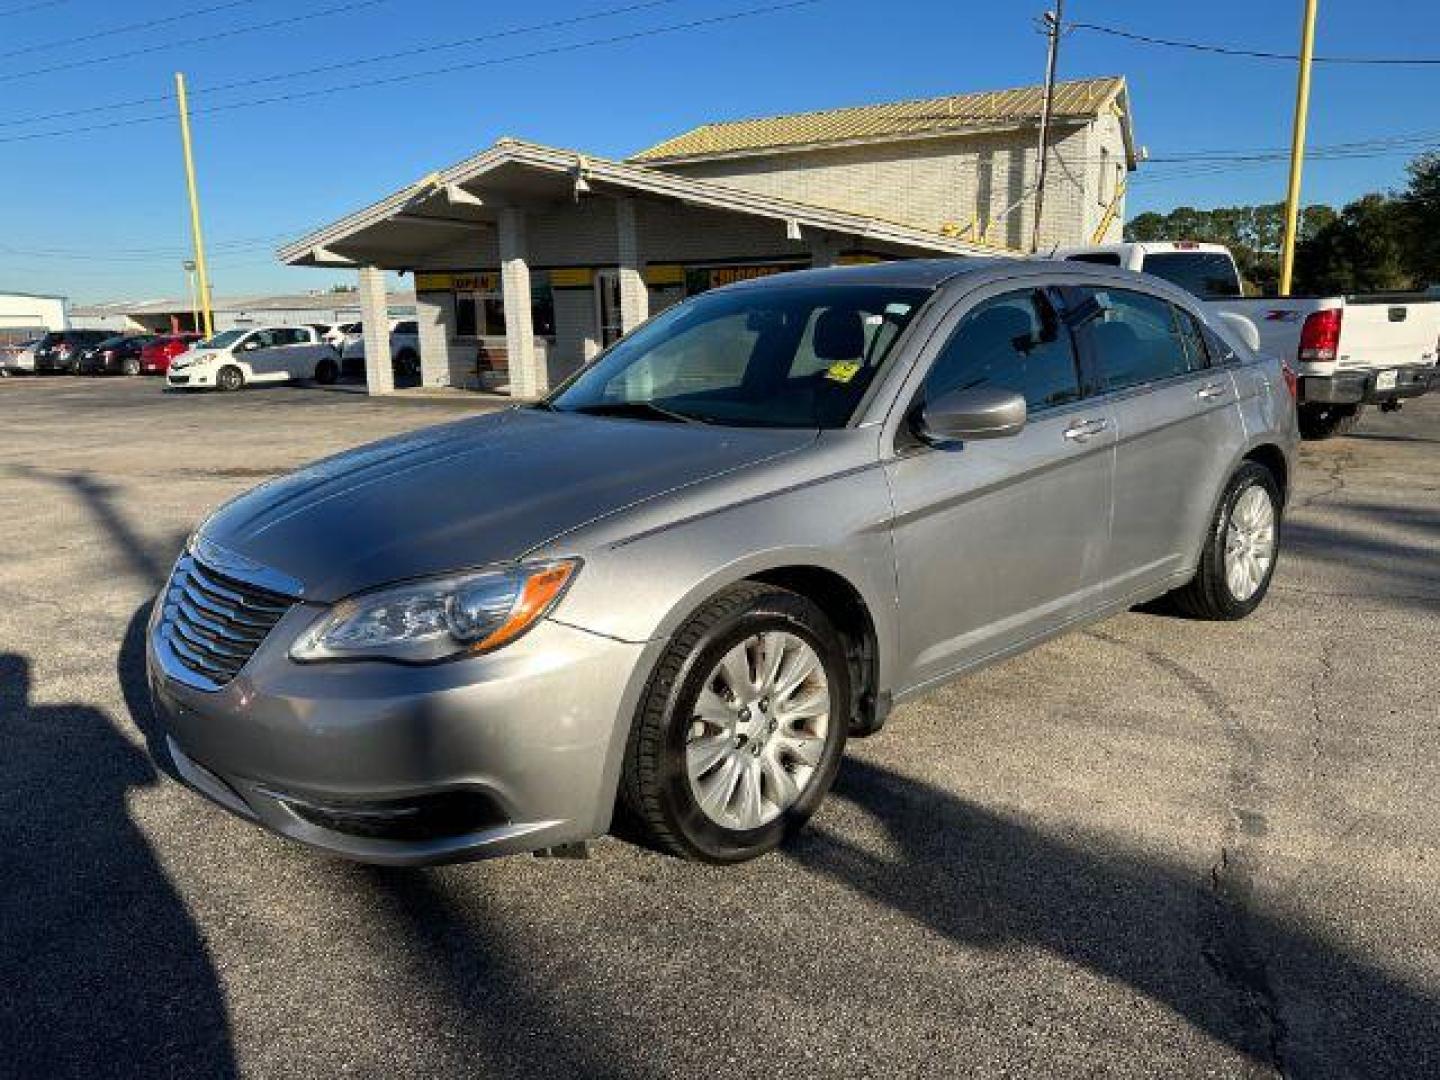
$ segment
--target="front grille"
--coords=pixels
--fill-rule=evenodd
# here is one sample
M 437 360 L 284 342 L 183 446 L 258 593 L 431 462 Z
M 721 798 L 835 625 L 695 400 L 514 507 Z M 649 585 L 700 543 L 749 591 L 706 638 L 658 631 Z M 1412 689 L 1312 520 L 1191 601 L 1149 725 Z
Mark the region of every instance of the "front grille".
M 250 658 L 269 632 L 290 607 L 292 599 L 227 576 L 201 564 L 193 555 L 187 554 L 179 560 L 168 584 L 158 633 L 180 664 L 190 672 L 217 687 L 228 683 Z

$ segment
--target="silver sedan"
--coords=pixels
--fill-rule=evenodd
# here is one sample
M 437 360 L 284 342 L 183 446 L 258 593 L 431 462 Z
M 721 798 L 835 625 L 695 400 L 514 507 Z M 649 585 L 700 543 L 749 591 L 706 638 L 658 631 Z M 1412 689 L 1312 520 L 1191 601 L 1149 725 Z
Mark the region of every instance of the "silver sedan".
M 835 777 L 847 738 L 876 734 L 896 703 L 1060 633 L 1160 596 L 1193 618 L 1240 619 L 1263 601 L 1275 564 L 1296 436 L 1293 382 L 1279 363 L 1258 357 L 1184 293 L 1154 278 L 1077 263 L 950 259 L 800 272 L 710 291 L 667 310 L 596 358 L 544 401 L 374 444 L 312 465 L 234 500 L 198 528 L 155 606 L 148 639 L 151 686 L 177 772 L 212 801 L 290 838 L 359 860 L 403 864 L 460 860 L 561 845 L 604 834 L 621 805 L 661 849 L 717 863 L 768 852 L 814 813 Z

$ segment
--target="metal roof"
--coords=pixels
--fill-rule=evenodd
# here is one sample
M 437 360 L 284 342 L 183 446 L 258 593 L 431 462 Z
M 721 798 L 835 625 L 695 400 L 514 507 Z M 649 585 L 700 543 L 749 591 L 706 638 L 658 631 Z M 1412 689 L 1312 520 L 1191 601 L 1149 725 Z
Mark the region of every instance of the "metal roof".
M 467 184 L 483 187 L 487 176 L 514 165 L 536 176 L 583 177 L 589 185 L 615 191 L 680 201 L 686 204 L 787 222 L 802 226 L 916 249 L 927 253 L 984 254 L 987 250 L 980 245 L 875 216 L 776 197 L 641 166 L 505 137 L 478 155 L 427 176 L 381 200 L 278 249 L 279 260 L 290 265 L 346 265 L 342 252 L 331 250 L 368 229 L 393 220 L 415 221 L 418 209 L 431 200 L 442 201 Z
M 855 141 L 886 140 L 1008 126 L 1038 121 L 1044 97 L 1043 86 L 1028 87 L 705 124 L 633 155 L 629 160 L 647 164 L 802 149 Z M 1123 75 L 1056 83 L 1054 113 L 1058 119 L 1095 117 L 1126 90 Z

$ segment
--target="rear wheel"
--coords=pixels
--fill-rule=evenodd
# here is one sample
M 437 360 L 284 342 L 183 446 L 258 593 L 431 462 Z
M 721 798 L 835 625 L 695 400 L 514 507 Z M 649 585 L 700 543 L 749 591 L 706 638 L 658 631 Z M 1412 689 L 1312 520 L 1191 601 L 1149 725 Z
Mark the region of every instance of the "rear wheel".
M 317 365 L 314 376 L 317 383 L 324 385 L 332 385 L 337 381 L 339 369 L 335 360 L 327 358 L 320 361 Z
M 1181 611 L 1193 617 L 1210 620 L 1235 620 L 1249 615 L 1263 600 L 1273 576 L 1279 548 L 1280 491 L 1272 472 L 1256 463 L 1247 461 L 1233 474 L 1215 514 L 1194 579 L 1171 596 Z
M 843 753 L 851 707 L 850 675 L 841 641 L 825 615 L 807 598 L 767 585 L 745 583 L 726 590 L 707 602 L 677 633 L 651 679 L 629 739 L 622 785 L 624 803 L 658 846 L 683 857 L 718 863 L 741 862 L 772 850 L 809 820 L 830 788 Z
M 1303 438 L 1317 440 L 1348 434 L 1357 426 L 1364 413 L 1364 404 L 1344 405 L 1302 405 L 1298 411 L 1299 430 Z
M 123 360 L 122 365 L 122 371 L 125 376 L 138 376 L 141 372 L 141 365 L 138 357 L 128 357 Z
M 226 365 L 220 369 L 216 376 L 216 386 L 223 391 L 236 391 L 242 388 L 245 382 L 243 373 L 239 368 L 232 365 Z
M 395 367 L 396 373 L 407 377 L 417 375 L 420 369 L 420 360 L 418 354 L 410 349 L 403 349 L 395 357 Z

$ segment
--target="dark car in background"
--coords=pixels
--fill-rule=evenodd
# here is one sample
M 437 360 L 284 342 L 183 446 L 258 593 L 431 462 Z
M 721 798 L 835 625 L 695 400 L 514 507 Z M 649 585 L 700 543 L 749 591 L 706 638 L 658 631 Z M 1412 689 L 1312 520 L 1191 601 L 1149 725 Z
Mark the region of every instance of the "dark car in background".
M 84 348 L 95 344 L 113 335 L 111 330 L 66 330 L 47 333 L 41 340 L 35 351 L 35 374 L 75 373 L 79 352 Z
M 97 343 L 80 349 L 76 363 L 76 374 L 88 375 L 119 374 L 138 375 L 141 371 L 141 352 L 143 347 L 156 339 L 154 334 L 120 334 L 106 338 Z
M 154 338 L 142 347 L 139 356 L 139 373 L 164 375 L 168 372 L 172 359 L 185 352 L 203 337 L 199 333 L 184 332 L 162 335 Z

